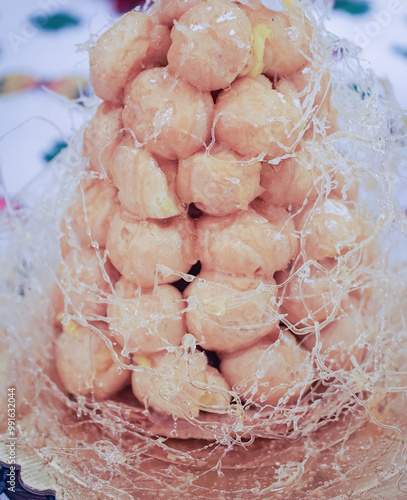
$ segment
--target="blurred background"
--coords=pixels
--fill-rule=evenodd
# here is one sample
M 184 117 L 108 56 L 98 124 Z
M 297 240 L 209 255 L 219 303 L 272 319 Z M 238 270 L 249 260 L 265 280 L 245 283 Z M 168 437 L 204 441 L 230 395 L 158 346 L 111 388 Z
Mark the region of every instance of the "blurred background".
M 74 105 L 75 99 L 85 100 L 91 93 L 88 83 L 88 61 L 86 43 L 92 33 L 96 33 L 111 20 L 137 5 L 137 1 L 127 0 L 20 0 L 16 2 L 0 2 L 0 118 L 0 210 L 5 206 L 4 191 L 12 198 L 44 168 L 47 164 L 66 144 L 72 134 L 83 122 L 84 116 L 80 105 Z M 378 76 L 390 80 L 396 97 L 402 108 L 407 109 L 407 0 L 324 0 L 333 7 L 326 25 L 330 31 L 362 48 L 361 57 L 364 66 L 372 68 Z

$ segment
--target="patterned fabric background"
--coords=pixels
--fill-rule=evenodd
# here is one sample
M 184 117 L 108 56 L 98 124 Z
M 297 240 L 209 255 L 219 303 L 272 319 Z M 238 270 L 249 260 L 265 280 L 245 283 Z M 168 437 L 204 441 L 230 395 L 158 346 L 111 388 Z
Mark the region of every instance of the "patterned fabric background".
M 64 146 L 72 131 L 83 119 L 83 114 L 72 106 L 70 99 L 78 97 L 78 85 L 85 98 L 90 91 L 87 83 L 88 71 L 87 51 L 79 47 L 89 39 L 90 34 L 96 32 L 104 26 L 109 16 L 116 17 L 136 4 L 137 0 L 20 0 L 14 3 L 0 2 L 0 122 L 0 164 L 3 177 L 0 181 L 0 190 L 4 186 L 9 194 L 14 195 L 41 171 L 49 160 Z M 373 68 L 379 76 L 388 78 L 394 87 L 396 96 L 402 106 L 407 109 L 407 2 L 403 0 L 335 0 L 331 18 L 326 24 L 329 30 L 361 46 L 366 66 Z M 0 191 L 0 211 L 3 203 Z M 275 3 L 279 0 L 265 0 Z

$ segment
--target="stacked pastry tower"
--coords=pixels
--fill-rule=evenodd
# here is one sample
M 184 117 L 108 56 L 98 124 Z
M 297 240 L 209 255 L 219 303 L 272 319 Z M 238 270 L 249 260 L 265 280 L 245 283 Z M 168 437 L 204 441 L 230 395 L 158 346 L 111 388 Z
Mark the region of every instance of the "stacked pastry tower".
M 64 222 L 62 248 L 64 259 L 55 298 L 55 314 L 57 318 L 56 364 L 60 378 L 67 392 L 100 400 L 112 397 L 130 383 L 136 400 L 151 411 L 188 419 L 199 417 L 200 412 L 223 414 L 233 406 L 275 408 L 305 403 L 309 389 L 325 369 L 343 372 L 352 368 L 351 360 L 360 362 L 365 354 L 355 343 L 363 328 L 362 299 L 340 280 L 343 261 L 358 263 L 354 254 L 366 231 L 347 172 L 352 168 L 325 137 L 336 131 L 335 113 L 330 106 L 330 74 L 311 55 L 313 29 L 299 6 L 291 5 L 280 12 L 270 11 L 254 0 L 245 5 L 227 0 L 162 0 L 147 12 L 129 11 L 90 48 L 91 81 L 96 95 L 103 100 L 84 132 L 84 153 L 90 163 L 80 182 L 77 199 Z M 317 344 L 317 363 L 311 353 Z

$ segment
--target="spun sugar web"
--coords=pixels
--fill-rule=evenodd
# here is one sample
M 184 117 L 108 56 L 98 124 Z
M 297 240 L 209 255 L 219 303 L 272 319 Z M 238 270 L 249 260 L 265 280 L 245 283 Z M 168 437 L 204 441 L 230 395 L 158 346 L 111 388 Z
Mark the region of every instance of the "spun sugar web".
M 341 190 L 344 205 L 355 207 L 348 194 L 356 180 L 359 184 L 359 203 L 369 224 L 368 236 L 338 257 L 332 270 L 308 258 L 303 244 L 296 264 L 277 289 L 282 290 L 293 280 L 298 280 L 299 292 L 316 266 L 336 287 L 329 298 L 333 311 L 320 325 L 302 297 L 309 318 L 295 324 L 278 310 L 283 292 L 265 315 L 276 315 L 283 326 L 301 337 L 314 332 L 317 339 L 308 359 L 309 370 L 292 390 L 301 393 L 295 404 L 286 404 L 284 396 L 276 407 L 234 394 L 225 415 L 209 419 L 204 412 L 193 418 L 186 411 L 179 417 L 162 417 L 149 410 L 127 390 L 104 402 L 65 394 L 54 368 L 54 328 L 50 310 L 55 283 L 63 291 L 66 305 L 72 306 L 71 292 L 86 290 L 94 302 L 116 302 L 125 314 L 129 303 L 119 298 L 103 266 L 108 255 L 87 229 L 94 253 L 108 286 L 104 291 L 85 286 L 69 275 L 62 280 L 58 268 L 62 259 L 59 243 L 63 222 L 74 256 L 81 252 L 69 210 L 74 201 L 81 203 L 86 218 L 85 182 L 106 175 L 85 169 L 87 162 L 82 155 L 82 129 L 35 184 L 21 193 L 22 207 L 17 211 L 9 201 L 2 213 L 1 241 L 2 275 L 1 285 L 2 331 L 9 355 L 8 378 L 16 385 L 19 402 L 21 455 L 31 449 L 54 470 L 59 484 L 71 498 L 150 498 L 153 492 L 168 499 L 186 493 L 204 498 L 214 494 L 243 498 L 272 495 L 276 498 L 298 498 L 314 490 L 326 495 L 339 493 L 350 479 L 363 499 L 364 492 L 398 476 L 398 488 L 405 491 L 405 417 L 407 327 L 405 318 L 407 289 L 405 200 L 399 199 L 405 185 L 406 153 L 406 117 L 393 100 L 389 87 L 359 65 L 357 49 L 344 43 L 338 60 L 338 40 L 318 27 L 313 42 L 314 69 L 303 107 L 315 134 L 323 137 L 321 147 L 311 152 L 317 164 L 329 166 L 330 172 L 321 167 L 315 204 L 323 201 L 336 186 L 331 173 L 339 173 L 344 180 Z M 356 344 L 367 351 L 362 361 L 351 356 L 352 369 L 331 370 L 320 351 L 321 330 L 337 315 L 347 315 L 340 302 L 346 293 L 360 294 L 366 322 Z M 154 368 L 123 364 L 107 331 L 94 322 L 106 318 L 84 314 L 73 308 L 60 318 L 62 325 L 76 324 L 89 327 L 103 339 L 119 369 L 155 372 Z M 333 107 L 338 109 L 339 130 L 328 135 L 326 119 L 319 116 L 315 98 L 326 69 L 331 69 Z M 254 291 L 228 291 L 229 307 L 250 303 L 266 284 Z M 193 339 L 188 336 L 180 348 L 167 347 L 169 351 L 183 349 L 185 364 L 198 349 Z M 172 273 L 189 283 L 197 277 L 160 267 L 158 273 Z M 192 309 L 202 307 L 197 297 L 191 296 L 186 307 Z M 293 218 L 306 209 L 307 203 L 291 214 Z M 154 320 L 144 326 L 155 332 Z M 304 242 L 306 228 L 297 235 Z M 378 483 L 368 483 L 373 476 L 378 477 Z M 383 468 L 376 468 L 379 457 Z

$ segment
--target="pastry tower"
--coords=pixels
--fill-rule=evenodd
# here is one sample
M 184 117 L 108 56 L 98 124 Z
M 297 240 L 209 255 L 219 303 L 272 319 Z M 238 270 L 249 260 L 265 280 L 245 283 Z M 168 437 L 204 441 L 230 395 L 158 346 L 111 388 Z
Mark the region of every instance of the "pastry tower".
M 369 226 L 358 204 L 354 168 L 327 138 L 337 132 L 336 112 L 331 106 L 331 79 L 329 70 L 312 52 L 314 33 L 311 22 L 294 1 L 278 12 L 267 9 L 257 0 L 245 4 L 226 0 L 161 0 L 145 12 L 132 11 L 124 15 L 90 47 L 90 77 L 96 95 L 102 100 L 84 132 L 83 153 L 89 163 L 78 182 L 77 198 L 64 221 L 61 243 L 63 262 L 54 299 L 56 368 L 66 392 L 95 401 L 114 399 L 124 391 L 131 392 L 135 408 L 168 421 L 175 417 L 193 425 L 202 420 L 235 422 L 238 414 L 255 429 L 289 408 L 308 408 L 322 393 L 313 389 L 333 371 L 344 375 L 365 358 L 364 349 L 357 345 L 357 339 L 366 329 L 366 299 L 347 278 L 368 252 L 361 251 Z

